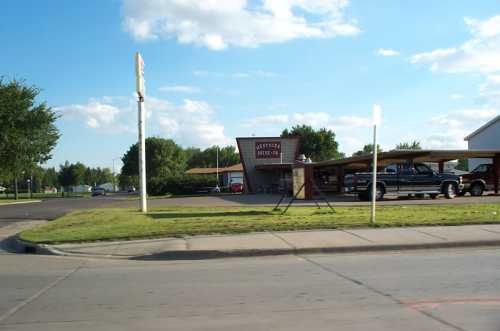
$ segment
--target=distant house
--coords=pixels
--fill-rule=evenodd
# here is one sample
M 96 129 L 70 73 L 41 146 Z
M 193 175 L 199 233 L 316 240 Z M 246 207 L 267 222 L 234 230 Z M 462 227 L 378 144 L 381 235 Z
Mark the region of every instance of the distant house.
M 234 183 L 239 183 L 243 184 L 243 168 L 241 163 L 228 167 L 222 167 L 218 169 L 219 175 L 219 185 L 224 186 L 228 186 Z M 193 168 L 186 171 L 186 175 L 211 175 L 216 176 L 217 172 L 217 168 Z
M 91 191 L 91 186 L 87 185 L 78 185 L 70 188 L 69 192 L 78 193 L 92 192 Z
M 488 122 L 463 139 L 468 142 L 468 150 L 500 150 L 500 115 L 499 115 Z M 485 163 L 492 163 L 492 159 L 469 159 L 469 170 L 472 170 L 480 164 Z

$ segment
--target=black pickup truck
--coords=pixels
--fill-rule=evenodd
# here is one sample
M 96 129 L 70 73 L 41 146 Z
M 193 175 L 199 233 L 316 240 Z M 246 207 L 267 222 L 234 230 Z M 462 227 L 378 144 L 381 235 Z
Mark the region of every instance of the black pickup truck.
M 452 199 L 463 189 L 462 178 L 459 176 L 451 174 L 438 174 L 425 164 L 419 163 L 406 162 L 386 166 L 382 171 L 377 173 L 376 197 L 377 201 L 383 199 L 384 195 L 420 195 L 429 194 L 431 198 L 435 198 L 440 194 L 444 194 L 446 198 Z M 356 193 L 361 200 L 367 200 L 372 198 L 372 173 L 366 172 L 346 175 L 344 179 L 344 189 L 346 193 Z

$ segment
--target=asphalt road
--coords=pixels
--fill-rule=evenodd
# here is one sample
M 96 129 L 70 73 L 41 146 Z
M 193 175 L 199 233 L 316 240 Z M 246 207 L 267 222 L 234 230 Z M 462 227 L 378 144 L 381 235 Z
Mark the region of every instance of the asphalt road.
M 378 254 L 298 256 L 170 262 L 150 261 L 87 260 L 71 258 L 25 255 L 0 254 L 0 330 L 52 330 L 241 330 L 347 330 L 500 330 L 500 249 L 452 250 Z
M 0 205 L 0 225 L 19 220 L 52 220 L 74 210 L 107 207 L 131 207 L 138 204 L 135 200 L 130 200 L 128 195 L 112 195 L 108 196 L 104 196 L 81 198 L 51 198 L 42 200 L 41 202 L 4 205 Z

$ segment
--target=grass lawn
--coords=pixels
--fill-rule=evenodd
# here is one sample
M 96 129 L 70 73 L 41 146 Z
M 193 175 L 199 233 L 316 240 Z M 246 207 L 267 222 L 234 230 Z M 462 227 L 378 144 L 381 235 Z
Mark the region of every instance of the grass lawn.
M 25 240 L 41 243 L 54 243 L 103 240 L 116 240 L 165 237 L 180 237 L 188 235 L 217 234 L 230 234 L 263 231 L 274 231 L 368 227 L 372 226 L 383 227 L 429 225 L 456 225 L 486 223 L 500 223 L 500 204 L 468 205 L 390 206 L 378 207 L 376 226 L 369 223 L 370 207 L 338 207 L 335 214 L 326 208 L 319 209 L 311 207 L 292 207 L 284 216 L 278 211 L 272 211 L 270 207 L 214 207 L 166 207 L 156 208 L 146 214 L 130 209 L 98 209 L 74 212 L 44 225 L 22 232 L 20 236 Z

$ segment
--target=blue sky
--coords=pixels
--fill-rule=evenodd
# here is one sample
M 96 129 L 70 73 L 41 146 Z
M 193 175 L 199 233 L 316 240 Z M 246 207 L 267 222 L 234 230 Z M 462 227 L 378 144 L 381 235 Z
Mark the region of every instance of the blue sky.
M 500 112 L 500 15 L 500 6 L 496 0 L 469 1 L 265 0 L 256 1 L 234 0 L 149 0 L 21 1 L 5 0 L 0 13 L 0 74 L 6 78 L 21 78 L 44 89 L 40 97 L 61 114 L 57 124 L 63 135 L 47 166 L 57 166 L 65 161 L 81 161 L 89 165 L 111 167 L 113 159 L 121 156 L 137 140 L 133 53 L 140 50 L 144 58 L 147 93 L 147 135 L 172 138 L 183 146 L 207 147 L 214 144 L 233 144 L 236 136 L 278 136 L 282 129 L 297 124 L 308 124 L 317 128 L 326 127 L 335 131 L 342 151 L 350 154 L 371 141 L 371 110 L 374 103 L 381 105 L 383 114 L 380 138 L 383 149 L 391 149 L 400 141 L 418 140 L 427 148 L 466 148 L 463 137 Z

